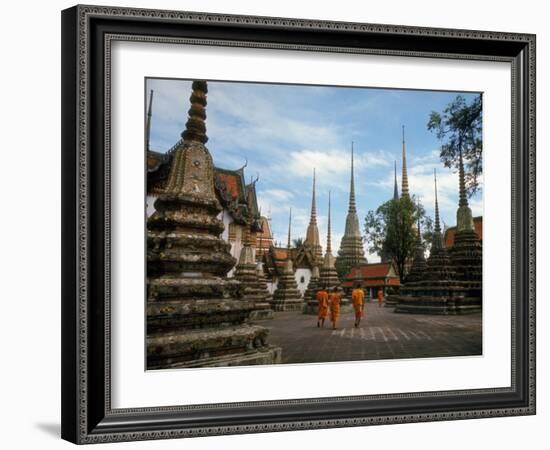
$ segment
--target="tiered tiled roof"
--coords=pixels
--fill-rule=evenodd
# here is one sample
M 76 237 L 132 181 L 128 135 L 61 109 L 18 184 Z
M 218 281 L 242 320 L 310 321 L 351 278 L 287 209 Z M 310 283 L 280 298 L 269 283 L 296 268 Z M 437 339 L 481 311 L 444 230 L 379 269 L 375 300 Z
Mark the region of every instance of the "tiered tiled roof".
M 372 287 L 384 285 L 389 286 L 399 286 L 399 278 L 396 273 L 391 262 L 381 262 L 379 263 L 369 263 L 360 265 L 352 268 L 350 272 L 346 275 L 342 284 L 342 287 L 347 288 L 351 288 L 356 281 L 360 282 L 362 287 Z
M 454 226 L 446 229 L 444 236 L 445 247 L 449 248 L 454 245 L 454 240 L 457 228 L 458 227 Z M 481 242 L 483 239 L 483 216 L 473 217 L 474 226 L 474 230 Z
M 255 182 L 246 184 L 244 180 L 244 167 L 236 170 L 231 170 L 215 167 L 214 170 L 214 179 L 217 197 L 225 208 L 229 210 L 235 221 L 242 224 L 247 223 L 251 223 L 255 231 L 260 230 L 260 218 L 255 187 Z M 164 189 L 169 172 L 176 145 L 166 153 L 161 153 L 153 151 L 147 151 L 147 162 L 148 174 L 147 185 L 148 193 L 155 195 Z

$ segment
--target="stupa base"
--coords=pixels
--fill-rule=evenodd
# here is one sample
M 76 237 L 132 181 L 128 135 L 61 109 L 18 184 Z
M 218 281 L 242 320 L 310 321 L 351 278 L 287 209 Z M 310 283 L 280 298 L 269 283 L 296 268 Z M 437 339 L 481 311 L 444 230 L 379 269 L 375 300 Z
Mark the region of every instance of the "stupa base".
M 286 303 L 276 304 L 272 305 L 274 311 L 283 312 L 301 312 L 303 308 L 303 302 L 301 301 L 299 302 Z
M 428 297 L 403 297 L 397 297 L 397 303 L 394 310 L 395 313 L 423 314 L 442 315 L 455 315 L 472 314 L 481 312 L 481 301 L 477 298 L 466 298 L 462 297 L 454 298 Z

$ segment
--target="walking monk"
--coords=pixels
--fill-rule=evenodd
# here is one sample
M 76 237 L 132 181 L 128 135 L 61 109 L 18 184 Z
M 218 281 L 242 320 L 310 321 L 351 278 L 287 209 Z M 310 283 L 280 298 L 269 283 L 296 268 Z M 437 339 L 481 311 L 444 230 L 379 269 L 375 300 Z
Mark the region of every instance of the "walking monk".
M 341 296 L 338 291 L 338 287 L 335 287 L 329 296 L 329 301 L 331 317 L 331 321 L 333 326 L 333 330 L 337 328 L 337 323 L 339 319 L 340 315 L 340 310 Z
M 364 293 L 361 288 L 360 283 L 357 282 L 352 292 L 352 301 L 355 313 L 355 323 L 354 325 L 356 329 L 359 325 L 364 311 Z
M 317 327 L 324 327 L 324 323 L 326 318 L 328 314 L 328 307 L 329 297 L 326 288 L 323 287 L 320 291 L 318 291 L 316 295 L 316 299 L 318 303 L 318 316 Z
M 383 294 L 383 290 L 380 288 L 377 293 L 378 306 L 381 307 L 383 302 L 384 297 Z

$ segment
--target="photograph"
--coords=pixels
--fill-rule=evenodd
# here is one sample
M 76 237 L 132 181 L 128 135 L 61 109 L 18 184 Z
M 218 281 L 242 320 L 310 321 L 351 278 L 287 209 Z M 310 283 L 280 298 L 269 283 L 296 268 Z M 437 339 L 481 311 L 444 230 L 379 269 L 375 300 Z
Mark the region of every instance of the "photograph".
M 146 177 L 143 230 L 146 243 L 146 296 L 144 304 L 146 370 L 223 367 L 284 364 L 320 364 L 359 361 L 428 358 L 479 357 L 483 355 L 483 105 L 483 92 L 427 90 L 365 86 L 318 85 L 147 77 L 144 81 L 144 173 Z

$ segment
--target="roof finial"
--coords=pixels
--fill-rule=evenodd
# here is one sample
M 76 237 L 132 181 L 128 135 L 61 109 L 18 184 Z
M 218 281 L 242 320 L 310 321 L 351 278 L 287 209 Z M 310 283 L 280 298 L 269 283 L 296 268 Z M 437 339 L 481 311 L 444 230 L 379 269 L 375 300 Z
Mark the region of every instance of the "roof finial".
M 205 122 L 206 118 L 206 113 L 205 109 L 207 102 L 207 95 L 208 90 L 206 81 L 199 80 L 192 83 L 192 92 L 190 98 L 191 106 L 188 112 L 189 117 L 186 123 L 185 128 L 181 135 L 184 141 L 193 141 L 205 144 L 208 140 L 206 133 L 206 126 Z
M 327 238 L 327 242 L 326 253 L 331 254 L 331 203 L 331 191 L 329 191 L 328 201 L 329 199 L 328 208 L 328 225 Z
M 393 198 L 394 200 L 398 200 L 399 198 L 398 188 L 397 179 L 397 175 L 396 160 L 394 160 L 394 191 Z
M 146 148 L 148 152 L 150 149 L 150 131 L 151 129 L 152 111 L 153 95 L 154 91 L 150 89 L 150 94 L 149 101 L 147 117 L 146 126 Z
M 402 129 L 402 180 L 401 197 L 409 197 L 409 188 L 408 184 L 407 165 L 406 153 L 405 134 L 405 127 L 403 124 Z

